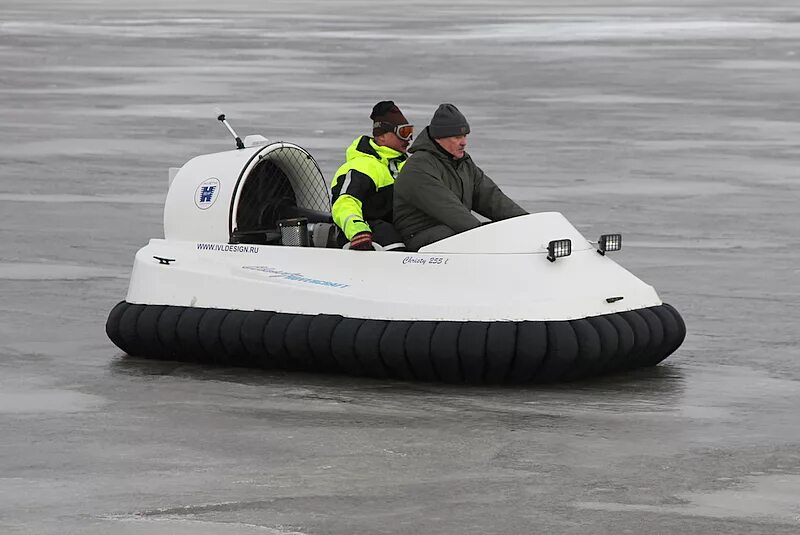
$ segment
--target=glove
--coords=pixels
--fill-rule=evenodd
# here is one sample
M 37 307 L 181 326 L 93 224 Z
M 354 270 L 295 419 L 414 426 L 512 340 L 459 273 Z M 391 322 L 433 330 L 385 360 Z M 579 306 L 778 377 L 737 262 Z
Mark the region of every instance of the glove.
M 350 249 L 354 250 L 365 251 L 370 251 L 374 250 L 372 241 L 373 237 L 372 233 L 364 231 L 365 232 L 360 232 L 353 236 L 353 237 L 350 241 Z

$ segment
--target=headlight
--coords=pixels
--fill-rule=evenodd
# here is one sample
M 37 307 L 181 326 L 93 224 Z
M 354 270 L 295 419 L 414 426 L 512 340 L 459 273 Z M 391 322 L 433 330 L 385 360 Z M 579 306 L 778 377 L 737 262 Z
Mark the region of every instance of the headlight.
M 547 247 L 548 253 L 547 259 L 551 262 L 555 262 L 556 258 L 569 256 L 571 253 L 571 239 L 562 239 L 560 240 L 553 240 L 549 242 Z
M 604 234 L 600 236 L 598 243 L 598 247 L 597 252 L 602 255 L 605 255 L 606 252 L 617 251 L 621 249 L 622 242 L 622 238 L 621 234 Z

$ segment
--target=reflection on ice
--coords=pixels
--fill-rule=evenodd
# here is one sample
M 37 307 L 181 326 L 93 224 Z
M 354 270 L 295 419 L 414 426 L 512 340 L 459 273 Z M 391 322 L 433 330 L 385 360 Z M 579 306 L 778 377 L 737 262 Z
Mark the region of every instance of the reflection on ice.
M 376 29 L 374 25 L 358 25 L 354 27 L 330 15 L 326 19 L 326 24 L 292 24 L 292 17 L 284 16 L 288 23 L 285 28 L 266 30 L 269 37 L 283 39 L 346 40 L 366 40 L 415 42 L 481 40 L 555 42 L 621 40 L 625 41 L 746 38 L 750 39 L 783 38 L 797 37 L 800 32 L 800 23 L 793 21 L 786 22 L 680 18 L 655 20 L 645 17 L 585 17 L 577 15 L 534 17 L 522 22 L 514 22 L 439 25 L 436 32 L 407 32 L 407 25 L 397 24 Z M 84 20 L 74 21 L 13 21 L 0 23 L 0 30 L 10 36 L 42 35 L 129 38 L 164 38 L 173 39 L 207 34 L 211 28 L 216 36 L 227 34 L 240 38 L 249 34 L 263 36 L 266 29 L 260 24 L 242 24 L 241 20 L 214 17 L 202 18 L 174 18 L 166 17 L 139 20 L 111 18 L 88 23 Z M 414 23 L 413 17 L 409 17 L 409 23 Z
M 797 36 L 800 32 L 800 23 L 746 22 L 718 20 L 650 20 L 640 18 L 614 19 L 593 18 L 589 20 L 532 21 L 517 23 L 488 25 L 482 24 L 478 27 L 462 27 L 457 35 L 463 39 L 483 39 L 525 41 L 599 41 L 612 39 L 629 41 L 642 40 L 670 40 L 736 38 L 746 37 L 750 39 L 785 36 Z
M 163 205 L 166 192 L 155 194 L 104 195 L 53 194 L 22 194 L 0 193 L 0 201 L 19 202 L 52 203 L 112 203 L 135 204 L 150 204 Z
M 76 35 L 97 37 L 103 36 L 135 38 L 140 37 L 169 37 L 173 38 L 183 35 L 192 35 L 202 30 L 207 32 L 210 27 L 217 31 L 221 28 L 233 26 L 234 21 L 230 19 L 206 18 L 190 18 L 180 19 L 165 18 L 161 19 L 138 20 L 111 19 L 103 23 L 88 23 L 84 20 L 73 22 L 31 21 L 16 21 L 0 23 L 0 30 L 8 36 L 21 36 L 33 34 L 47 34 L 53 36 L 63 36 Z
M 111 517 L 107 519 L 115 522 L 108 530 L 118 535 L 155 535 L 159 534 L 182 535 L 307 535 L 293 529 L 274 528 L 258 525 L 220 521 L 209 521 L 186 518 L 157 518 L 134 516 L 125 517 Z
M 575 504 L 578 508 L 604 511 L 627 512 L 650 512 L 660 514 L 674 514 L 728 519 L 732 518 L 778 522 L 796 525 L 800 525 L 800 503 L 797 498 L 800 494 L 800 475 L 796 474 L 751 475 L 735 487 L 706 493 L 700 492 L 682 494 L 677 497 L 685 504 L 679 505 L 660 505 L 593 502 L 580 502 Z
M 80 412 L 97 409 L 106 403 L 102 397 L 46 385 L 43 380 L 36 379 L 30 380 L 13 376 L 0 379 L 0 414 L 15 414 L 48 413 L 52 412 L 65 413 Z

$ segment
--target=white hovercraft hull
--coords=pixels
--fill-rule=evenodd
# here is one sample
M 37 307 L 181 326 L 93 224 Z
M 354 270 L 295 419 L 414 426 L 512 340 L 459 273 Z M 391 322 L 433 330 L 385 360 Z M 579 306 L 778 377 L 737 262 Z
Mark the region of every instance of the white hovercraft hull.
M 153 240 L 137 253 L 127 299 L 130 303 L 174 305 L 239 310 L 262 310 L 298 314 L 336 314 L 352 318 L 417 321 L 536 321 L 577 319 L 662 304 L 654 289 L 617 264 L 608 255 L 602 256 L 558 213 L 539 213 L 487 225 L 430 246 L 418 253 L 368 253 L 322 248 Z M 572 255 L 553 262 L 546 261 L 548 240 L 571 237 L 573 245 Z M 515 249 L 496 252 L 504 236 L 516 236 Z M 167 265 L 159 262 L 156 258 L 175 259 Z M 623 298 L 609 303 L 607 298 Z
M 479 383 L 518 383 L 569 380 L 656 364 L 678 349 L 685 336 L 685 324 L 675 309 L 661 301 L 654 289 L 601 253 L 559 213 L 538 213 L 489 224 L 424 247 L 417 253 L 350 251 L 332 247 L 329 239 L 308 247 L 280 245 L 274 236 L 278 220 L 309 215 L 315 228 L 329 228 L 330 205 L 324 179 L 312 157 L 296 144 L 280 143 L 196 157 L 179 170 L 170 186 L 164 213 L 165 239 L 154 239 L 136 254 L 128 294 L 110 313 L 105 328 L 110 339 L 127 354 L 144 357 L 242 366 L 323 371 L 413 380 Z M 571 239 L 572 254 L 548 262 L 547 242 Z

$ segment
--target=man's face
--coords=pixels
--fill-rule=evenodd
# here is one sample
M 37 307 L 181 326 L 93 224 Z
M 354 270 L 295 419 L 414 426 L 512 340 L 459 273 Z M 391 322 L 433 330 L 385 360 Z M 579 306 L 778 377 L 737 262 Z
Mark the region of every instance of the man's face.
M 465 148 L 467 144 L 467 134 L 454 136 L 444 138 L 440 138 L 436 140 L 439 145 L 456 159 L 462 158 L 465 154 Z
M 393 132 L 386 132 L 388 133 L 381 134 L 375 137 L 375 140 L 378 145 L 389 147 L 402 153 L 406 153 L 411 142 L 411 140 L 404 140 L 400 138 Z

